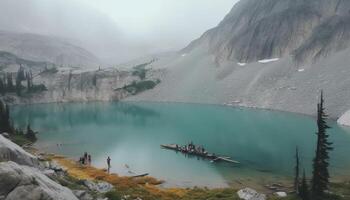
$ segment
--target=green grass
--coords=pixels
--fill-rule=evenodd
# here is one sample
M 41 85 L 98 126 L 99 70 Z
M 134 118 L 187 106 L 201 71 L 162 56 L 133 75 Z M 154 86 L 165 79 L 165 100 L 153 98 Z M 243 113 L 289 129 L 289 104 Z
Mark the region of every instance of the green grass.
M 113 190 L 108 192 L 105 194 L 105 198 L 106 197 L 110 200 L 121 200 L 121 195 L 115 190 Z
M 32 141 L 23 134 L 17 133 L 13 134 L 10 134 L 10 140 L 20 146 L 29 145 L 27 144 L 31 144 L 34 142 Z
M 161 81 L 144 80 L 146 81 L 135 82 L 137 81 L 135 81 L 131 84 L 123 87 L 123 89 L 130 93 L 134 95 L 141 92 L 152 89 Z

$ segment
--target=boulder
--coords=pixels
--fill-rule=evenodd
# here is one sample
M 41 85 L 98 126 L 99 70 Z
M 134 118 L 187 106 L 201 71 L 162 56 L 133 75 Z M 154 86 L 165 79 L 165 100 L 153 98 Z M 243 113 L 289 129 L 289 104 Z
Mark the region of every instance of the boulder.
M 87 191 L 83 190 L 73 190 L 74 195 L 80 200 L 92 200 L 94 199 Z
M 344 126 L 350 126 L 350 110 L 346 112 L 337 120 L 337 123 Z
M 85 180 L 84 183 L 84 185 L 90 189 L 90 190 L 95 191 L 101 193 L 105 193 L 110 191 L 114 189 L 113 185 L 110 184 L 106 182 L 101 181 L 97 182 L 94 182 L 90 180 Z
M 66 171 L 66 169 L 59 165 L 56 161 L 51 161 L 53 162 L 49 162 L 49 169 L 54 170 L 56 172 Z
M 39 162 L 37 158 L 29 153 L 25 151 L 19 146 L 11 141 L 0 134 L 0 162 L 3 161 L 12 161 L 17 163 L 21 165 L 25 165 L 33 167 L 37 167 L 39 166 Z
M 240 199 L 249 200 L 266 200 L 266 196 L 265 194 L 261 194 L 254 190 L 250 188 L 246 188 L 239 190 L 237 193 Z
M 2 196 L 4 200 L 35 200 L 39 199 L 44 200 L 78 200 L 74 195 L 71 190 L 58 184 L 46 176 L 40 171 L 36 168 L 31 167 L 23 165 L 18 165 L 17 163 L 10 161 L 0 163 L 0 196 Z
M 8 133 L 4 132 L 0 134 L 6 138 L 9 138 L 10 136 Z
M 287 197 L 287 193 L 286 192 L 278 191 L 280 192 L 275 192 L 274 194 L 279 197 Z

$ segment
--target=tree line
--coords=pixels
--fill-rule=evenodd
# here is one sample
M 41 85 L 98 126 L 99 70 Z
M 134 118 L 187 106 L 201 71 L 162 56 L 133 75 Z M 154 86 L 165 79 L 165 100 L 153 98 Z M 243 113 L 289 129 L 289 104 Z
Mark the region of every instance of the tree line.
M 27 139 L 32 142 L 36 141 L 36 132 L 34 132 L 31 128 L 29 124 L 27 126 L 26 131 L 24 131 L 20 129 L 16 129 L 13 124 L 10 117 L 10 108 L 8 104 L 7 104 L 2 100 L 0 100 L 0 133 L 4 133 L 4 132 L 8 133 L 10 137 L 12 137 L 16 135 L 19 136 L 23 136 Z
M 330 175 L 328 170 L 330 157 L 329 156 L 329 152 L 333 149 L 332 144 L 329 140 L 329 135 L 326 130 L 330 128 L 326 121 L 328 117 L 325 111 L 324 102 L 323 92 L 321 91 L 320 101 L 317 105 L 317 133 L 316 131 L 317 140 L 315 154 L 313 161 L 312 170 L 312 177 L 310 183 L 307 180 L 306 173 L 303 169 L 303 175 L 300 181 L 300 160 L 298 146 L 296 149 L 295 158 L 296 162 L 295 169 L 294 188 L 299 197 L 303 200 L 318 200 L 333 199 L 328 192 L 329 186 L 329 181 Z
M 33 75 L 31 70 L 27 71 L 26 71 L 22 65 L 21 65 L 17 72 L 18 73 L 5 73 L 1 75 L 0 76 L 0 93 L 1 95 L 5 95 L 8 93 L 14 93 L 20 96 L 25 92 L 27 93 L 31 93 L 43 91 L 47 90 L 47 88 L 42 84 L 37 85 L 33 84 Z M 22 85 L 22 81 L 23 83 L 25 81 L 26 86 Z M 14 78 L 15 76 L 15 80 L 14 82 Z

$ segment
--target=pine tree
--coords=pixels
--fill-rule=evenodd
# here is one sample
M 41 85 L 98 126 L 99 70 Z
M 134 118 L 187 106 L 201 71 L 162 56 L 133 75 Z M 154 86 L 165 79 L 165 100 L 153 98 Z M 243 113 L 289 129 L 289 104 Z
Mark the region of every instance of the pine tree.
M 1 99 L 0 101 L 0 132 L 6 132 L 10 133 L 12 129 L 11 127 L 10 116 L 9 106 L 4 102 Z
M 299 176 L 300 168 L 299 170 L 300 161 L 298 147 L 296 147 L 296 152 L 295 156 L 296 162 L 295 171 L 294 186 L 295 191 L 298 195 L 299 191 Z
M 329 173 L 328 169 L 329 163 L 329 151 L 333 149 L 331 146 L 333 144 L 328 141 L 329 136 L 326 131 L 326 130 L 330 128 L 326 123 L 327 115 L 325 112 L 323 94 L 321 90 L 321 97 L 320 101 L 317 106 L 317 125 L 318 129 L 317 133 L 317 140 L 316 153 L 315 157 L 313 161 L 313 168 L 312 185 L 311 189 L 313 200 L 320 200 L 324 198 L 325 192 L 328 188 L 329 184 Z
M 21 95 L 21 91 L 23 86 L 22 86 L 20 78 L 17 76 L 16 79 L 16 92 L 19 97 Z
M 310 200 L 310 197 L 308 185 L 306 178 L 305 171 L 304 169 L 302 181 L 300 186 L 299 187 L 299 197 L 303 200 Z
M 0 76 L 0 93 L 1 95 L 5 95 L 6 93 L 6 86 L 2 78 Z
M 36 139 L 36 134 L 31 128 L 29 124 L 28 123 L 27 128 L 26 136 L 29 140 L 34 141 L 36 141 L 37 137 Z
M 14 86 L 13 82 L 12 75 L 11 73 L 7 73 L 6 75 L 7 83 L 7 91 L 9 92 L 13 92 L 14 90 Z

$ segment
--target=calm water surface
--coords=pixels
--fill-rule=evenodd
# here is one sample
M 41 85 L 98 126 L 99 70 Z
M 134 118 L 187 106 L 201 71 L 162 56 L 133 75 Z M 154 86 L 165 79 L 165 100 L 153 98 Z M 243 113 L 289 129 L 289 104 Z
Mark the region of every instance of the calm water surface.
M 219 187 L 242 182 L 257 181 L 264 183 L 291 177 L 293 172 L 295 147 L 299 146 L 303 165 L 310 174 L 310 167 L 313 156 L 316 139 L 316 127 L 314 118 L 295 114 L 243 108 L 234 108 L 221 106 L 190 104 L 166 103 L 85 103 L 53 104 L 22 106 L 13 106 L 12 117 L 18 126 L 25 127 L 29 122 L 34 129 L 39 131 L 37 147 L 43 151 L 61 154 L 76 159 L 86 151 L 92 155 L 93 165 L 99 167 L 106 167 L 106 157 L 110 156 L 112 160 L 112 171 L 127 176 L 146 173 L 166 181 L 166 186 L 200 186 Z M 332 128 L 329 132 L 335 148 L 331 155 L 332 177 L 350 177 L 350 130 L 338 126 L 330 121 Z M 161 149 L 160 144 L 178 143 L 184 144 L 190 141 L 204 145 L 208 151 L 229 156 L 242 163 L 238 165 L 225 163 L 214 163 L 192 157 L 190 158 L 175 152 Z

